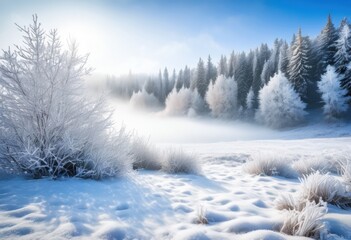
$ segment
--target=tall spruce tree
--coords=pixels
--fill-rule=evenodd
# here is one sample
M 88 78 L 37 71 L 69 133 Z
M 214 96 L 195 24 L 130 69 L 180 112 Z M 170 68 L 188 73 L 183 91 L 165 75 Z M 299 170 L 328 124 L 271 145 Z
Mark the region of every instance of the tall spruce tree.
M 341 80 L 341 86 L 346 89 L 347 89 L 349 95 L 351 96 L 351 72 L 350 68 L 351 56 L 351 36 L 350 27 L 348 23 L 347 22 L 343 24 L 341 24 L 342 28 L 339 32 L 339 36 L 337 40 L 335 45 L 337 50 L 334 56 L 335 65 L 336 71 L 338 74 L 342 74 L 344 75 L 342 79 Z
M 308 37 L 303 37 L 300 28 L 294 42 L 291 47 L 291 58 L 288 67 L 289 79 L 295 89 L 303 100 L 306 101 L 307 97 L 307 90 L 309 79 L 311 74 L 310 57 L 310 51 L 311 45 Z
M 198 91 L 202 98 L 204 98 L 205 95 L 207 90 L 208 84 L 206 80 L 206 71 L 205 69 L 203 60 L 200 57 L 197 67 L 195 82 L 195 87 Z
M 209 54 L 206 68 L 206 77 L 207 87 L 208 85 L 211 81 L 214 82 L 216 80 L 217 76 L 217 71 L 215 67 L 212 62 L 212 60 L 210 56 Z

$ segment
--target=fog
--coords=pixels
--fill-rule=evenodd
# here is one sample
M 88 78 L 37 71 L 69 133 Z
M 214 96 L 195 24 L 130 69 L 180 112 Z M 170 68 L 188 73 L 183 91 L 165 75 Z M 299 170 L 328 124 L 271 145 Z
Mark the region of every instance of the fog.
M 114 109 L 114 121 L 119 125 L 123 124 L 129 131 L 133 131 L 139 135 L 147 138 L 154 143 L 200 143 L 223 142 L 242 140 L 252 140 L 278 138 L 281 134 L 280 132 L 262 127 L 254 124 L 245 123 L 240 121 L 227 121 L 209 118 L 210 117 L 170 117 L 163 114 L 162 110 L 146 111 L 134 109 L 127 103 L 115 99 L 110 101 Z

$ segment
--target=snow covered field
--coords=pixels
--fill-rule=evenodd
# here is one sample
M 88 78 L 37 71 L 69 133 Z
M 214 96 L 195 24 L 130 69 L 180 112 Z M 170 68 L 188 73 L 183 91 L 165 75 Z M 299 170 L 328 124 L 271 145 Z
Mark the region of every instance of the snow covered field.
M 152 140 L 160 147 L 172 146 L 181 147 L 186 151 L 197 155 L 201 162 L 202 170 L 201 175 L 171 175 L 156 171 L 143 170 L 135 172 L 124 178 L 99 181 L 75 179 L 65 179 L 56 181 L 48 179 L 36 180 L 3 177 L 0 181 L 0 239 L 7 239 L 229 239 L 303 239 L 279 233 L 278 228 L 283 223 L 284 211 L 275 209 L 274 201 L 281 195 L 296 192 L 301 184 L 297 178 L 290 179 L 278 176 L 252 176 L 244 171 L 242 166 L 252 155 L 267 154 L 278 156 L 288 164 L 303 159 L 307 160 L 311 158 L 322 159 L 351 154 L 351 128 L 347 125 L 334 125 L 332 129 L 319 125 L 280 132 L 276 132 L 255 126 L 246 125 L 245 129 L 240 125 L 209 122 L 198 126 L 202 120 L 162 119 L 156 124 L 159 128 L 151 128 L 151 116 L 141 119 L 134 116 L 135 122 L 145 120 L 144 132 L 156 129 L 150 135 Z M 324 232 L 328 239 L 351 239 L 351 210 L 344 210 L 328 204 L 328 212 L 323 219 L 325 223 Z M 205 124 L 210 129 L 206 140 L 200 130 Z M 173 138 L 171 132 L 179 131 L 178 138 Z M 203 139 L 203 143 L 192 143 L 198 139 Z M 209 224 L 198 224 L 206 220 Z M 234 139 L 229 140 L 230 133 Z M 127 119 L 126 123 L 133 123 Z M 133 128 L 133 124 L 126 127 Z M 258 137 L 254 139 L 255 132 Z

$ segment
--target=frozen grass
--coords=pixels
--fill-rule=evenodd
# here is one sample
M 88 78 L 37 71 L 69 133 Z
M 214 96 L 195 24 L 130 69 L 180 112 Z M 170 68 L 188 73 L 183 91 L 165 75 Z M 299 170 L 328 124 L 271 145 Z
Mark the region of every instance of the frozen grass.
M 324 173 L 337 173 L 340 167 L 340 162 L 343 162 L 342 156 L 333 156 L 322 154 L 319 155 L 304 157 L 293 163 L 292 166 L 301 176 L 306 175 L 313 173 L 317 171 Z
M 317 172 L 301 178 L 301 187 L 299 192 L 299 196 L 301 199 L 305 199 L 309 201 L 314 201 L 318 203 L 321 200 L 328 203 L 344 208 L 351 207 L 351 195 L 347 191 L 345 185 L 334 177 L 328 174 L 322 174 L 319 172 Z
M 161 158 L 160 153 L 156 147 L 151 144 L 150 143 L 150 142 L 144 139 L 140 138 L 135 138 L 132 143 L 131 152 L 131 153 L 133 160 L 133 169 L 159 170 L 162 168 Z
M 243 167 L 244 171 L 250 174 L 257 175 L 264 175 L 271 176 L 276 175 L 285 177 L 289 178 L 293 178 L 297 177 L 297 174 L 294 169 L 291 168 L 289 164 L 292 160 L 288 158 L 284 157 L 278 157 L 272 154 L 259 154 L 252 156 L 252 160 L 244 164 Z
M 207 218 L 206 217 L 206 210 L 203 206 L 199 206 L 197 210 L 197 213 L 195 221 L 196 224 L 200 224 L 205 225 L 209 223 Z
M 319 238 L 319 232 L 323 229 L 324 225 L 322 219 L 327 211 L 326 203 L 320 201 L 319 203 L 313 202 L 306 202 L 305 207 L 301 211 L 293 210 L 288 210 L 285 215 L 283 224 L 280 231 L 286 234 L 297 236 L 303 236 L 308 237 Z
M 341 168 L 341 176 L 345 184 L 348 186 L 350 192 L 351 184 L 351 161 L 346 161 L 341 163 L 340 162 Z
M 289 194 L 285 194 L 287 195 L 282 195 L 275 201 L 275 205 L 276 209 L 281 210 L 296 210 L 298 208 L 296 202 L 297 202 L 293 195 Z
M 351 193 L 347 189 L 346 185 L 334 177 L 328 174 L 322 174 L 318 171 L 307 176 L 306 174 L 301 180 L 301 185 L 299 191 L 294 195 L 289 194 L 285 195 L 281 195 L 275 202 L 276 208 L 280 210 L 286 209 L 287 210 L 295 210 L 300 211 L 305 207 L 307 202 L 314 202 L 318 203 L 321 201 L 335 205 L 341 208 L 347 208 L 351 207 Z
M 185 173 L 196 174 L 200 172 L 200 167 L 198 161 L 195 157 L 194 155 L 186 153 L 183 150 L 179 149 L 169 149 L 164 152 L 164 159 L 162 163 L 162 170 L 168 173 L 174 174 L 175 173 Z

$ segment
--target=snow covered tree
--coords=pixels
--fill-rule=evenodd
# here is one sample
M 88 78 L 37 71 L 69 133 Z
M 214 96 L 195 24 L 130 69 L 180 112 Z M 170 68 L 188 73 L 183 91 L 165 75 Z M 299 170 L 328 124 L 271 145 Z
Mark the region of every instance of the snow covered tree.
M 273 76 L 267 85 L 262 88 L 259 94 L 259 108 L 256 114 L 256 120 L 270 127 L 277 128 L 281 128 L 295 125 L 301 122 L 304 118 L 306 114 L 305 110 L 306 104 L 302 102 L 298 94 L 294 89 L 292 85 L 283 73 L 279 72 L 279 73 Z
M 220 118 L 231 118 L 236 116 L 238 111 L 237 92 L 237 83 L 231 78 L 227 78 L 221 75 L 217 77 L 215 82 L 210 84 L 209 88 L 206 94 L 206 101 L 208 104 L 211 111 L 212 116 Z
M 346 72 L 351 61 L 351 37 L 350 28 L 348 24 L 343 24 L 342 30 L 341 28 L 339 32 L 339 37 L 337 40 L 335 45 L 337 50 L 334 56 L 334 57 L 336 72 L 340 74 L 343 74 L 343 79 L 341 79 L 341 86 L 349 91 L 348 92 L 348 93 L 351 97 L 351 81 L 350 74 Z
M 281 71 L 282 73 L 287 74 L 289 62 L 289 48 L 287 43 L 285 41 L 280 47 L 279 51 L 279 55 L 278 66 L 277 71 Z
M 228 66 L 229 64 L 228 69 L 228 76 L 232 78 L 236 78 L 234 76 L 235 67 L 236 63 L 235 64 L 236 60 L 236 56 L 233 50 L 232 52 L 229 59 Z
M 346 112 L 348 108 L 347 102 L 351 99 L 347 94 L 347 90 L 342 88 L 340 84 L 342 77 L 338 74 L 333 66 L 328 65 L 327 68 L 326 73 L 322 75 L 321 79 L 318 83 L 318 87 L 319 91 L 322 95 L 322 100 L 324 104 L 323 109 L 325 115 L 328 120 L 334 120 L 335 118 L 339 118 L 342 114 Z
M 212 80 L 212 82 L 215 81 L 215 80 L 217 76 L 217 71 L 215 67 L 212 62 L 210 55 L 209 54 L 206 68 L 206 78 L 207 86 Z
M 226 56 L 222 55 L 221 56 L 218 66 L 218 75 L 221 75 L 228 76 L 228 65 Z
M 163 77 L 162 79 L 164 88 L 163 89 L 163 97 L 165 100 L 172 89 L 169 78 L 169 75 L 167 67 L 166 67 L 163 72 Z
M 175 86 L 177 78 L 176 72 L 174 68 L 172 74 L 170 81 L 169 92 L 171 92 Z
M 157 108 L 161 105 L 160 104 L 158 100 L 154 95 L 153 93 L 149 93 L 145 90 L 143 88 L 143 90 L 133 93 L 133 94 L 130 100 L 130 104 L 133 108 L 140 109 L 148 109 Z
M 34 14 L 32 25 L 17 28 L 23 33 L 23 46 L 16 46 L 14 51 L 10 50 L 4 51 L 0 61 L 0 142 L 0 167 L 6 166 L 7 170 L 14 170 L 21 171 L 35 178 L 46 176 L 55 178 L 61 176 L 73 176 L 98 179 L 104 177 L 115 176 L 122 173 L 129 166 L 128 139 L 123 131 L 113 132 L 111 126 L 110 113 L 102 100 L 97 101 L 86 96 L 83 78 L 91 71 L 86 66 L 88 55 L 79 55 L 76 43 L 70 43 L 67 51 L 63 48 L 56 30 L 46 32 L 38 21 L 37 16 Z
M 145 91 L 149 94 L 154 94 L 155 96 L 156 86 L 155 81 L 153 79 L 149 78 L 148 79 L 145 83 L 144 87 Z
M 246 103 L 246 97 L 252 83 L 252 68 L 250 64 L 249 57 L 246 56 L 245 52 L 242 52 L 238 58 L 235 73 L 235 81 L 237 82 L 238 102 L 239 106 L 244 107 L 245 107 Z
M 181 69 L 178 74 L 178 76 L 175 87 L 176 87 L 177 91 L 179 91 L 184 85 L 184 81 L 183 70 Z
M 316 57 L 318 58 L 316 64 L 316 73 L 319 77 L 320 76 L 325 72 L 327 65 L 335 65 L 334 56 L 336 52 L 336 48 L 335 43 L 338 38 L 338 35 L 333 23 L 332 22 L 330 14 L 328 17 L 327 23 L 320 33 L 317 37 L 316 42 Z
M 288 71 L 289 79 L 297 92 L 299 93 L 302 99 L 306 100 L 307 96 L 307 90 L 308 84 L 310 80 L 311 71 L 310 60 L 309 56 L 310 52 L 310 42 L 308 37 L 303 37 L 301 33 L 301 29 L 300 28 L 291 48 L 291 58 L 289 62 Z
M 205 69 L 203 60 L 200 57 L 197 67 L 195 83 L 195 87 L 198 91 L 200 95 L 204 98 L 205 95 L 208 87 L 208 84 L 206 80 L 206 71 Z
M 191 70 L 187 67 L 189 66 L 185 66 L 183 74 L 184 82 L 184 87 L 186 88 L 190 88 L 191 78 Z
M 190 107 L 191 107 L 191 103 L 192 99 L 191 100 L 192 95 L 192 91 L 190 89 L 186 88 L 181 88 L 178 93 L 175 88 L 173 90 L 168 96 L 166 100 L 166 106 L 165 111 L 167 115 L 185 115 L 187 114 Z
M 182 87 L 178 92 L 174 87 L 174 89 L 169 95 L 166 100 L 166 104 L 165 113 L 168 115 L 179 115 L 177 116 L 187 115 L 194 116 L 202 113 L 206 110 L 206 106 L 204 101 L 203 99 L 199 94 L 196 89 L 193 92 L 191 89 Z

